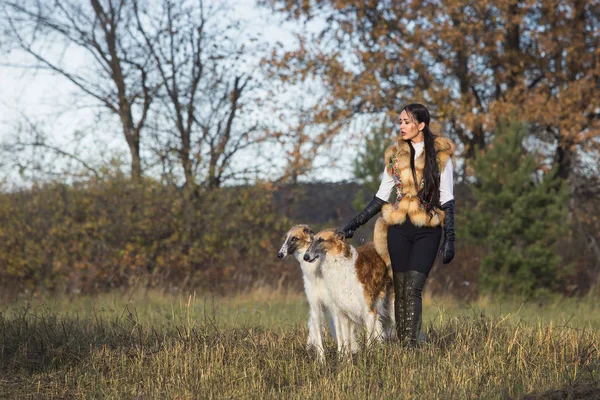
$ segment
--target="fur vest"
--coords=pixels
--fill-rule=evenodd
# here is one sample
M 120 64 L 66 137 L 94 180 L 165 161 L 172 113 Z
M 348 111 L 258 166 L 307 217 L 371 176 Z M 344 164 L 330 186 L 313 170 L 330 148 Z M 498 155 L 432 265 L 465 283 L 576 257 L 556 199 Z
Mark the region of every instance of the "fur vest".
M 385 163 L 387 171 L 394 179 L 397 192 L 397 200 L 392 204 L 385 204 L 382 208 L 382 215 L 377 221 L 375 228 L 374 236 L 376 247 L 379 253 L 389 266 L 390 262 L 387 246 L 387 230 L 388 226 L 405 223 L 407 215 L 414 226 L 422 226 L 433 227 L 442 225 L 445 216 L 444 211 L 435 206 L 431 215 L 427 214 L 424 200 L 418 197 L 418 190 L 424 185 L 423 176 L 425 164 L 425 150 L 414 160 L 416 180 L 420 183 L 416 187 L 410 163 L 410 148 L 407 141 L 399 139 L 396 145 L 390 146 L 385 152 Z M 437 136 L 435 140 L 436 157 L 440 174 L 445 167 L 448 159 L 453 157 L 455 146 L 448 138 Z

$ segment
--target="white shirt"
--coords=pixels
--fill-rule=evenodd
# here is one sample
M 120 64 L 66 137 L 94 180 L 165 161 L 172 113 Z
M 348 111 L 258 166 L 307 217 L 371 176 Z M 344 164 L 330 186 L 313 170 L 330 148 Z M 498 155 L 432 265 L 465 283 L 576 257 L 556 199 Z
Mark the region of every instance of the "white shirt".
M 445 166 L 440 176 L 440 205 L 454 199 L 453 194 L 453 164 L 451 158 L 448 158 Z M 384 168 L 383 176 L 376 197 L 387 202 L 395 186 L 394 178 L 387 172 L 387 168 Z M 415 153 L 415 159 L 424 151 L 424 142 L 412 143 Z

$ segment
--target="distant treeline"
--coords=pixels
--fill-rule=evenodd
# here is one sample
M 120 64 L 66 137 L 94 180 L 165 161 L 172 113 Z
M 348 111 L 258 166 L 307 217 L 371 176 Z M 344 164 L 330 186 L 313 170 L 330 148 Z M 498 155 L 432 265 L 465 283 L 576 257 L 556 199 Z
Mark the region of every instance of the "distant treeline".
M 223 290 L 251 285 L 262 279 L 277 282 L 280 276 L 281 264 L 276 261 L 277 241 L 288 223 L 275 217 L 271 189 L 260 186 L 212 190 L 192 200 L 195 205 L 191 214 L 182 191 L 146 180 L 143 184 L 133 184 L 127 179 L 116 179 L 103 182 L 89 182 L 83 185 L 48 184 L 0 196 L 0 279 L 3 287 L 14 290 L 41 290 L 64 293 L 91 292 L 142 285 L 176 290 L 193 287 Z

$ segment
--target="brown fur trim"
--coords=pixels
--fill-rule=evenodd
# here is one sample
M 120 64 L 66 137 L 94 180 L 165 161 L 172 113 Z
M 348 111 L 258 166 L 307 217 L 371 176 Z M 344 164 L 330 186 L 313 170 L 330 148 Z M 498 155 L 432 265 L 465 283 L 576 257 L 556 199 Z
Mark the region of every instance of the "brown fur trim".
M 387 204 L 382 207 L 382 215 L 388 225 L 401 224 L 405 222 L 408 209 L 408 198 L 405 198 L 400 202 L 398 210 L 394 209 L 392 204 Z
M 442 173 L 445 168 L 448 158 L 450 158 L 454 161 L 454 152 L 456 147 L 452 141 L 445 137 L 439 136 L 435 138 L 435 148 L 439 158 L 441 171 Z
M 443 222 L 444 212 L 438 209 L 438 211 L 432 216 L 434 217 L 428 217 L 428 222 L 427 220 L 426 226 L 431 227 L 443 226 Z
M 361 283 L 364 289 L 364 295 L 370 308 L 371 312 L 376 312 L 376 303 L 378 299 L 386 295 L 392 288 L 392 281 L 388 273 L 387 265 L 376 250 L 374 243 L 369 243 L 362 246 L 357 249 L 358 255 L 355 263 L 355 267 L 358 279 Z
M 421 227 L 426 225 L 428 217 L 427 216 L 425 212 L 419 209 L 415 209 L 417 210 L 409 211 L 409 217 L 411 222 L 414 226 Z
M 445 152 L 449 154 L 449 155 L 453 155 L 454 152 L 456 148 L 455 144 L 448 138 L 446 137 L 440 136 L 436 136 L 434 142 L 435 150 L 438 152 Z
M 398 153 L 399 155 L 403 155 L 410 154 L 410 148 L 408 142 L 409 141 L 403 140 L 399 135 L 396 145 L 398 149 Z

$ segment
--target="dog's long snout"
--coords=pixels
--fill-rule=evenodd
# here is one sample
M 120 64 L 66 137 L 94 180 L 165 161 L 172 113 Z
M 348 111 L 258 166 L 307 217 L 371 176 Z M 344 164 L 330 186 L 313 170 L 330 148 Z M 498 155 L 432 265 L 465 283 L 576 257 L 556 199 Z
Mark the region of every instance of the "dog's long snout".
M 308 252 L 304 254 L 303 258 L 305 261 L 309 261 L 310 260 L 310 256 L 309 256 Z
M 283 252 L 279 251 L 281 252 L 278 252 L 277 257 L 281 259 L 285 256 L 284 255 Z

